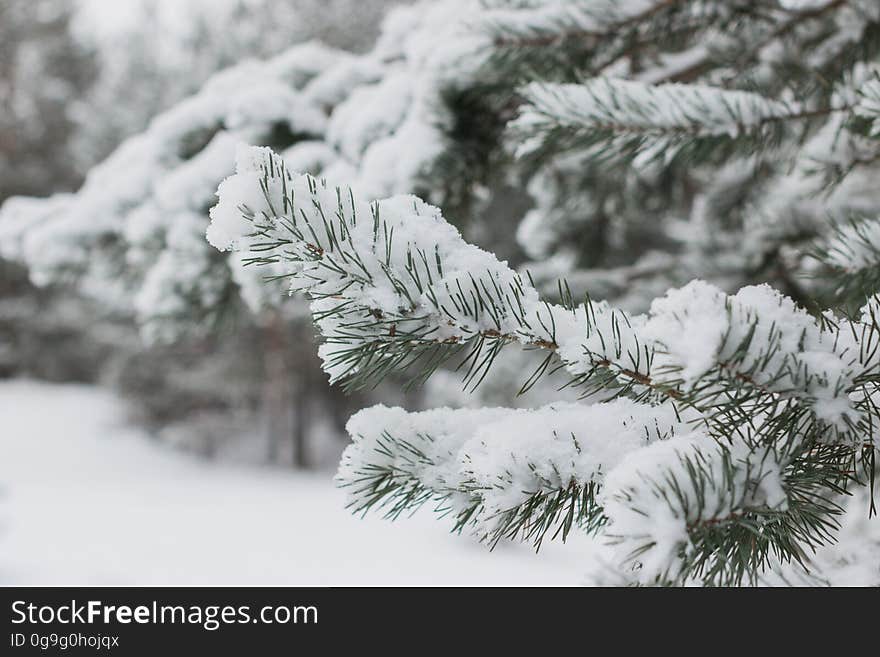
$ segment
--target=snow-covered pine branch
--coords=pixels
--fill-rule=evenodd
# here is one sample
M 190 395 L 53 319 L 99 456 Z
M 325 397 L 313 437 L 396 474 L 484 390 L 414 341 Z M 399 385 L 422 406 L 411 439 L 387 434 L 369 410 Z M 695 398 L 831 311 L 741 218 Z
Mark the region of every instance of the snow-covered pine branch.
M 608 37 L 627 24 L 638 22 L 666 9 L 682 4 L 681 0 L 541 0 L 524 5 L 511 7 L 510 2 L 489 3 L 487 11 L 478 16 L 477 28 L 490 30 L 495 34 L 494 46 L 558 45 L 566 39 L 575 38 Z
M 450 358 L 459 357 L 471 390 L 502 357 L 511 372 L 525 349 L 545 358 L 521 386 L 543 385 L 552 371 L 578 393 L 597 393 L 598 406 L 550 406 L 536 411 L 435 412 L 460 433 L 425 442 L 426 416 L 379 409 L 363 414 L 346 472 L 394 461 L 387 488 L 368 478 L 354 498 L 404 510 L 427 494 L 477 509 L 483 536 L 541 536 L 578 519 L 618 543 L 613 560 L 639 566 L 638 580 L 691 579 L 730 582 L 766 565 L 768 553 L 796 560 L 833 530 L 837 496 L 866 464 L 858 450 L 875 443 L 877 334 L 874 301 L 853 320 L 801 310 L 822 283 L 803 279 L 804 259 L 797 247 L 828 232 L 828 217 L 878 216 L 875 60 L 880 48 L 880 6 L 873 0 L 770 3 L 757 12 L 749 1 L 429 0 L 390 14 L 375 49 L 361 56 L 308 47 L 222 73 L 195 96 L 158 119 L 97 169 L 63 214 L 28 210 L 0 227 L 17 233 L 0 244 L 4 252 L 26 252 L 33 278 L 119 288 L 148 334 L 166 334 L 166 319 L 203 329 L 220 304 L 240 297 L 258 308 L 284 288 L 304 290 L 325 341 L 320 353 L 333 379 L 349 386 L 373 386 L 388 373 L 404 371 L 419 383 Z M 670 439 L 611 458 L 593 433 L 580 461 L 562 430 L 580 420 L 623 435 L 673 405 L 688 426 Z M 416 192 L 479 236 L 526 214 L 517 238 L 540 285 L 462 239 L 434 207 L 402 192 Z M 451 478 L 471 476 L 450 453 L 466 444 L 481 489 L 446 489 L 427 475 L 435 466 L 413 461 L 410 446 L 427 453 L 442 443 L 447 451 L 431 457 Z M 224 183 L 209 234 L 214 245 L 239 250 L 226 256 L 200 242 L 215 186 L 232 168 L 232 153 L 238 141 L 274 146 L 284 161 L 264 151 L 242 154 L 236 175 Z M 849 233 L 833 267 L 869 264 L 873 243 Z M 500 425 L 516 450 L 480 453 L 474 436 L 494 436 Z M 506 146 L 523 136 L 547 158 L 509 158 Z M 650 161 L 649 167 L 609 167 L 603 159 Z M 764 474 L 781 485 L 785 499 L 764 487 Z M 633 403 L 635 424 L 612 409 Z M 398 431 L 381 439 L 383 413 Z M 537 424 L 534 443 L 516 430 Z M 659 522 L 635 526 L 646 510 Z M 790 296 L 750 283 L 768 281 Z M 579 302 L 585 290 L 603 301 Z M 549 461 L 565 476 L 540 470 Z M 512 131 L 502 128 L 521 109 Z M 555 281 L 567 277 L 577 294 Z M 275 281 L 262 290 L 260 273 Z M 293 176 L 304 169 L 321 178 Z
M 602 302 L 552 304 L 541 298 L 535 288 L 493 255 L 465 242 L 456 229 L 444 220 L 439 210 L 410 195 L 368 202 L 347 186 L 336 187 L 323 180 L 291 173 L 284 160 L 264 147 L 239 151 L 236 175 L 226 180 L 219 189 L 220 202 L 212 209 L 208 240 L 218 248 L 240 250 L 251 263 L 266 265 L 272 278 L 288 278 L 291 289 L 306 292 L 312 300 L 312 311 L 325 342 L 320 351 L 331 380 L 355 387 L 373 384 L 390 372 L 416 367 L 422 380 L 449 358 L 463 355 L 467 381 L 476 383 L 508 344 L 548 351 L 548 359 L 534 375 L 540 377 L 556 354 L 576 382 L 598 389 L 614 385 L 620 394 L 632 388 L 647 389 L 663 397 L 679 398 L 678 379 L 651 381 L 651 368 L 654 352 L 641 333 L 646 317 L 633 317 Z
M 591 405 L 559 403 L 536 409 L 438 409 L 409 414 L 401 408 L 373 407 L 355 414 L 347 428 L 354 442 L 345 452 L 336 480 L 348 491 L 349 507 L 359 514 L 376 508 L 392 519 L 430 503 L 438 514 L 451 516 L 456 530 L 468 530 L 493 545 L 502 538 L 532 541 L 538 548 L 546 537 L 565 539 L 572 529 L 597 533 L 608 546 L 607 558 L 636 581 L 649 584 L 694 581 L 721 585 L 750 581 L 769 565 L 781 562 L 805 563 L 811 550 L 829 541 L 841 508 L 824 497 L 816 479 L 833 480 L 830 464 L 844 470 L 850 462 L 844 449 L 827 446 L 808 449 L 794 438 L 769 447 L 745 437 L 721 444 L 683 418 L 671 403 L 655 406 L 624 399 Z M 744 544 L 750 546 L 741 561 L 728 558 Z
M 799 523 L 790 503 L 784 464 L 772 448 L 751 448 L 741 441 L 731 448 L 721 445 L 708 445 L 701 434 L 690 434 L 676 439 L 660 441 L 634 452 L 606 477 L 602 502 L 610 523 L 605 531 L 614 563 L 629 565 L 634 571 L 628 575 L 637 582 L 650 584 L 689 581 L 723 585 L 751 580 L 772 562 L 773 552 L 785 543 L 786 530 Z M 804 559 L 803 548 L 798 546 L 785 556 L 798 562 Z M 729 558 L 728 554 L 741 549 L 744 543 L 749 546 L 740 559 Z
M 624 399 L 594 405 L 559 403 L 536 409 L 437 409 L 414 413 L 379 405 L 364 410 L 352 417 L 347 428 L 354 441 L 343 456 L 337 479 L 348 492 L 350 508 L 359 513 L 377 507 L 393 518 L 426 502 L 435 503 L 436 509 L 453 516 L 457 528 L 471 527 L 480 537 L 494 544 L 501 538 L 529 540 L 539 545 L 547 532 L 559 532 L 563 540 L 574 526 L 589 525 L 594 531 L 604 519 L 596 497 L 605 474 L 613 469 L 626 455 L 653 442 L 690 430 L 672 404 L 653 406 Z
M 325 342 L 319 350 L 332 380 L 351 386 L 373 385 L 388 373 L 415 369 L 414 379 L 424 380 L 452 355 L 463 355 L 468 381 L 476 384 L 508 343 L 548 351 L 547 360 L 525 384 L 542 375 L 557 357 L 576 384 L 635 400 L 527 411 L 442 411 L 410 416 L 397 409 L 374 408 L 349 426 L 356 442 L 347 454 L 340 478 L 352 487 L 355 509 L 389 504 L 391 516 L 432 498 L 450 504 L 460 524 L 477 521 L 487 539 L 523 534 L 539 540 L 550 529 L 577 517 L 595 529 L 606 521 L 617 542 L 631 547 L 656 530 L 631 528 L 626 521 L 650 496 L 663 505 L 667 529 L 679 538 L 647 572 L 651 578 L 706 577 L 706 581 L 733 581 L 767 562 L 771 553 L 795 560 L 833 524 L 837 507 L 821 494 L 842 486 L 864 441 L 871 442 L 874 423 L 878 336 L 875 315 L 869 307 L 853 324 L 828 314 L 816 319 L 768 286 L 745 287 L 732 297 L 699 280 L 656 301 L 647 315 L 633 317 L 598 302 L 550 304 L 502 262 L 464 241 L 435 208 L 410 195 L 368 203 L 350 188 L 291 173 L 283 160 L 266 148 L 239 151 L 236 174 L 222 183 L 207 237 L 217 248 L 241 250 L 245 259 L 310 296 L 312 313 Z M 573 468 L 564 476 L 551 478 L 537 466 L 563 467 L 550 457 L 563 443 L 567 460 L 577 453 L 590 460 L 609 448 L 572 429 L 611 421 L 607 434 L 652 436 L 651 426 L 673 426 L 655 415 L 675 408 L 675 423 L 685 422 L 696 443 L 662 452 L 669 457 L 647 480 L 637 467 L 601 495 L 615 501 L 607 512 L 592 504 L 602 473 L 615 466 L 622 454 Z M 764 547 L 750 556 L 752 565 L 729 570 L 720 557 L 758 523 Z M 486 445 L 501 422 L 506 446 L 500 453 Z M 621 403 L 633 403 L 629 423 L 614 413 Z M 622 560 L 628 563 L 658 543 L 652 539 Z M 665 496 L 654 490 L 660 481 L 675 487 L 676 496 Z M 791 532 L 809 534 L 809 541 L 789 543 Z M 540 423 L 547 431 L 516 430 Z M 778 482 L 771 492 L 764 475 Z
M 469 22 L 473 30 L 489 37 L 487 65 L 482 68 L 483 73 L 492 77 L 504 75 L 508 80 L 533 79 L 554 80 L 571 76 L 596 75 L 625 65 L 626 59 L 642 50 L 650 50 L 660 37 L 680 32 L 684 44 L 688 34 L 697 29 L 708 29 L 736 15 L 736 8 L 724 2 L 693 3 L 682 0 L 544 0 L 526 3 L 513 3 L 503 0 L 490 4 Z M 658 72 L 705 55 L 705 48 L 694 48 L 686 57 L 663 58 L 669 61 L 656 67 Z
M 249 261 L 270 266 L 271 275 L 288 279 L 292 290 L 306 291 L 312 300 L 312 311 L 325 342 L 320 351 L 332 380 L 355 386 L 373 384 L 387 373 L 416 367 L 422 380 L 447 359 L 461 354 L 468 366 L 468 380 L 476 382 L 507 344 L 543 349 L 558 357 L 575 381 L 592 389 L 621 386 L 679 400 L 707 411 L 733 392 L 770 405 L 788 399 L 843 435 L 859 417 L 849 394 L 877 367 L 873 351 L 858 341 L 873 336 L 871 321 L 852 330 L 832 315 L 818 320 L 768 286 L 749 287 L 730 297 L 707 283 L 695 282 L 656 301 L 647 315 L 631 316 L 602 302 L 550 304 L 518 274 L 487 252 L 466 243 L 437 209 L 409 195 L 368 203 L 350 188 L 291 173 L 282 159 L 267 149 L 240 150 L 235 175 L 222 183 L 207 237 L 217 248 L 241 250 Z
M 289 278 L 292 289 L 306 291 L 313 300 L 312 309 L 325 342 L 320 352 L 332 380 L 358 385 L 371 384 L 392 370 L 404 370 L 418 362 L 432 371 L 451 356 L 466 350 L 470 379 L 478 378 L 504 346 L 511 343 L 565 353 L 581 343 L 575 312 L 543 302 L 533 287 L 492 255 L 464 242 L 456 229 L 442 219 L 438 209 L 412 196 L 400 196 L 369 203 L 347 187 L 334 187 L 322 180 L 290 173 L 283 160 L 266 148 L 240 151 L 235 175 L 220 185 L 218 205 L 212 209 L 208 240 L 220 249 L 241 249 L 253 262 L 271 265 L 273 275 Z M 594 346 L 603 359 L 620 358 L 627 348 L 639 359 L 642 351 L 625 343 L 627 331 L 621 331 L 606 344 Z M 626 325 L 626 318 L 600 305 L 596 321 Z
M 857 321 L 851 323 L 828 312 L 817 318 L 768 285 L 746 287 L 731 296 L 697 280 L 678 290 L 670 290 L 665 297 L 655 300 L 641 334 L 654 351 L 652 376 L 684 392 L 683 396 L 705 413 L 723 415 L 729 412 L 751 414 L 768 412 L 772 416 L 783 412 L 781 407 L 790 404 L 806 412 L 818 423 L 814 428 L 829 441 L 858 441 L 862 435 L 869 434 L 874 410 L 870 403 L 866 406 L 852 396 L 867 385 L 873 387 L 879 372 L 877 320 L 868 306 Z
M 520 155 L 536 152 L 554 152 L 575 148 L 582 149 L 592 157 L 600 160 L 621 158 L 643 163 L 659 158 L 667 162 L 678 156 L 696 159 L 717 158 L 724 148 L 736 147 L 741 154 L 749 154 L 778 145 L 786 122 L 827 114 L 841 108 L 807 109 L 795 103 L 773 100 L 751 92 L 721 89 L 703 85 L 667 84 L 655 85 L 629 80 L 606 78 L 595 78 L 582 84 L 530 84 L 523 91 L 526 101 L 517 119 L 510 124 Z

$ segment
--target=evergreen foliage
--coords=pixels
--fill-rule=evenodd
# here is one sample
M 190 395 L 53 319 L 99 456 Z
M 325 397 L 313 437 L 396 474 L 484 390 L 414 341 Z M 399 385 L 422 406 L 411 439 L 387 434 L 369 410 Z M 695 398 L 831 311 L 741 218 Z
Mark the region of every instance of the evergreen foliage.
M 563 304 L 551 304 L 529 283 L 490 254 L 464 242 L 438 210 L 415 197 L 401 196 L 368 203 L 348 188 L 289 173 L 283 160 L 266 148 L 240 151 L 237 174 L 223 182 L 208 237 L 216 247 L 237 249 L 311 299 L 311 311 L 324 342 L 319 351 L 332 381 L 351 387 L 374 385 L 391 372 L 411 372 L 415 381 L 425 380 L 445 361 L 459 356 L 466 386 L 476 386 L 508 345 L 550 352 L 524 388 L 551 367 L 563 367 L 584 398 L 601 396 L 600 403 L 550 406 L 534 410 L 436 411 L 412 415 L 381 407 L 362 412 L 348 424 L 355 444 L 347 450 L 339 475 L 356 510 L 385 504 L 391 517 L 431 499 L 454 514 L 457 528 L 473 525 L 489 540 L 525 535 L 539 544 L 549 530 L 564 537 L 575 523 L 606 532 L 622 566 L 637 567 L 639 581 L 680 583 L 693 579 L 715 584 L 738 584 L 777 561 L 806 563 L 808 551 L 831 539 L 841 508 L 835 498 L 851 485 L 872 481 L 879 335 L 873 300 L 853 321 L 827 312 L 815 318 L 768 286 L 745 287 L 732 297 L 705 282 L 694 282 L 655 301 L 648 315 L 632 316 L 603 302 L 576 303 L 562 285 Z
M 108 223 L 57 221 L 17 239 L 34 275 L 60 276 L 72 262 L 92 280 L 118 280 L 141 293 L 144 326 L 165 329 L 153 319 L 205 317 L 241 296 L 253 308 L 281 305 L 283 291 L 304 293 L 322 341 L 319 354 L 332 382 L 350 390 L 374 387 L 391 375 L 428 388 L 454 366 L 477 405 L 496 374 L 532 364 L 513 388 L 524 396 L 559 381 L 558 401 L 530 408 L 447 408 L 411 413 L 378 405 L 353 416 L 339 477 L 356 512 L 380 508 L 393 518 L 429 502 L 490 544 L 511 538 L 540 543 L 581 529 L 598 535 L 611 576 L 597 567 L 596 581 L 720 585 L 788 581 L 815 570 L 814 553 L 833 543 L 844 515 L 872 512 L 844 501 L 854 491 L 873 490 L 877 442 L 878 326 L 880 107 L 880 6 L 873 0 L 624 0 L 441 0 L 394 11 L 371 52 L 355 56 L 312 46 L 228 72 L 160 119 L 93 176 L 76 200 L 108 199 Z M 266 147 L 238 149 L 236 173 L 221 183 L 207 238 L 225 257 L 194 237 L 217 181 L 231 172 L 233 140 Z M 516 232 L 517 249 L 498 257 L 471 244 Z M 59 243 L 83 246 L 71 257 L 48 248 Z M 162 209 L 171 207 L 181 222 L 165 223 Z
M 303 177 L 270 150 L 239 151 L 237 173 L 222 184 L 207 237 L 217 248 L 232 249 L 306 296 L 323 342 L 319 352 L 332 381 L 349 388 L 372 386 L 394 372 L 420 384 L 451 360 L 461 370 L 467 390 L 474 390 L 498 362 L 523 349 L 547 354 L 521 383 L 525 392 L 550 372 L 562 372 L 582 399 L 531 409 L 443 409 L 414 413 L 379 406 L 358 413 L 347 426 L 354 442 L 345 455 L 338 476 L 357 512 L 379 507 L 393 518 L 428 501 L 485 540 L 565 538 L 575 527 L 598 534 L 616 571 L 632 583 L 726 585 L 763 582 L 770 572 L 810 568 L 814 551 L 834 541 L 848 492 L 873 485 L 877 442 L 878 327 L 871 271 L 877 266 L 871 219 L 842 223 L 858 208 L 864 217 L 880 200 L 869 181 L 875 172 L 877 6 L 858 2 L 782 3 L 759 10 L 750 2 L 584 2 L 490 2 L 444 43 L 430 66 L 437 88 L 480 87 L 507 128 L 489 148 L 509 155 L 491 160 L 534 189 L 536 205 L 519 231 L 526 244 L 568 222 L 558 237 L 589 228 L 592 221 L 629 222 L 628 235 L 654 222 L 665 232 L 668 257 L 653 270 L 610 239 L 592 254 L 597 263 L 619 261 L 623 307 L 580 290 L 594 276 L 563 250 L 568 239 L 545 241 L 540 280 L 520 272 L 464 241 L 437 208 L 412 195 L 381 198 L 356 175 L 351 188 L 335 177 Z M 835 269 L 858 281 L 858 300 L 835 298 L 806 275 Z M 572 193 L 582 196 L 580 221 L 570 215 Z M 447 189 L 441 175 L 413 185 Z M 474 181 L 489 184 L 499 174 L 475 171 Z M 446 157 L 461 145 L 441 140 Z M 417 144 L 396 145 L 406 158 Z M 635 295 L 661 293 L 650 303 Z M 564 273 L 551 288 L 549 273 Z M 476 63 L 461 64 L 464 49 Z

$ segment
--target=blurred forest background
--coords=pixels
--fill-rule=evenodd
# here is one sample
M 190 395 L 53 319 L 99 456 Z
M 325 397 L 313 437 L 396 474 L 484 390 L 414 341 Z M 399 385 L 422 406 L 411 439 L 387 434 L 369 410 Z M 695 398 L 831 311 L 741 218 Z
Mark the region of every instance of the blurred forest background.
M 356 53 L 371 47 L 385 11 L 401 0 L 219 0 L 183 2 L 172 0 L 4 0 L 0 5 L 0 204 L 14 196 L 46 197 L 78 190 L 90 169 L 105 158 L 128 137 L 144 130 L 153 118 L 199 90 L 213 73 L 251 58 L 267 59 L 298 43 L 314 40 Z M 122 394 L 131 404 L 135 421 L 160 440 L 209 458 L 285 464 L 303 468 L 333 467 L 344 444 L 344 421 L 364 398 L 349 398 L 326 385 L 313 350 L 310 326 L 291 333 L 288 322 L 267 320 L 260 328 L 243 313 L 217 323 L 215 329 L 172 341 L 144 340 L 130 317 L 77 292 L 74 285 L 33 286 L 23 267 L 0 257 L 0 378 L 26 377 L 57 382 L 97 383 Z

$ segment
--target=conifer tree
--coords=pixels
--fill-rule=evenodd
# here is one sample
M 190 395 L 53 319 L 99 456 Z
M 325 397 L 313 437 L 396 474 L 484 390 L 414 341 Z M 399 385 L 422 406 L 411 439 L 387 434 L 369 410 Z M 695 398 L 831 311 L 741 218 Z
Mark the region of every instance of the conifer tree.
M 814 572 L 813 553 L 834 542 L 847 493 L 873 487 L 877 442 L 878 336 L 876 286 L 877 137 L 880 7 L 862 1 L 707 2 L 632 0 L 627 2 L 531 0 L 527 2 L 445 3 L 433 9 L 469 16 L 435 35 L 428 49 L 408 51 L 424 82 L 409 88 L 391 75 L 356 96 L 410 94 L 409 118 L 367 148 L 382 157 L 361 157 L 348 179 L 306 177 L 269 149 L 240 150 L 236 174 L 221 185 L 207 238 L 220 249 L 230 249 L 307 297 L 322 343 L 319 352 L 332 382 L 352 390 L 372 386 L 392 373 L 423 383 L 448 362 L 458 365 L 470 390 L 499 362 L 522 349 L 544 353 L 538 368 L 521 382 L 525 391 L 551 371 L 561 372 L 582 398 L 531 409 L 489 408 L 414 412 L 379 406 L 360 411 L 347 425 L 353 440 L 338 473 L 358 513 L 381 507 L 390 518 L 429 502 L 486 541 L 563 539 L 573 531 L 593 532 L 607 549 L 607 563 L 621 580 L 645 584 L 737 584 L 770 581 L 771 573 Z M 512 181 L 530 190 L 535 202 L 518 230 L 527 254 L 540 259 L 540 276 L 530 276 L 465 241 L 444 215 L 458 211 L 476 216 L 487 206 L 479 189 Z M 402 160 L 413 173 L 411 189 L 445 209 L 374 183 Z M 416 119 L 425 106 L 447 119 L 435 141 Z M 851 513 L 871 514 L 871 502 Z
M 34 276 L 64 272 L 69 261 L 98 283 L 134 281 L 122 298 L 140 297 L 144 325 L 160 331 L 177 316 L 190 328 L 231 296 L 298 312 L 298 302 L 281 298 L 287 290 L 305 293 L 321 342 L 319 353 L 332 382 L 349 391 L 374 387 L 387 378 L 428 385 L 457 367 L 475 407 L 414 412 L 379 406 L 360 411 L 347 424 L 352 440 L 338 473 L 356 512 L 379 508 L 393 518 L 429 501 L 485 541 L 564 539 L 574 531 L 592 532 L 608 552 L 595 581 L 727 584 L 791 581 L 794 572 L 815 572 L 847 513 L 868 517 L 872 503 L 844 505 L 846 493 L 872 490 L 876 452 L 877 311 L 878 195 L 880 7 L 872 0 L 439 0 L 392 11 L 373 50 L 362 55 L 320 54 L 305 81 L 276 84 L 278 72 L 303 54 L 246 66 L 154 123 L 144 141 L 171 128 L 175 136 L 147 158 L 116 155 L 91 186 L 120 199 L 106 224 L 62 217 L 17 239 Z M 530 408 L 488 408 L 481 402 L 494 375 L 521 370 L 524 359 L 534 364 L 513 389 L 547 401 Z M 276 148 L 238 151 L 236 174 L 221 184 L 207 239 L 231 257 L 213 253 L 186 227 L 204 226 L 205 192 L 229 172 L 234 141 Z M 186 209 L 190 221 L 146 221 L 155 205 Z M 553 400 L 550 380 L 565 386 Z M 138 262 L 159 273 L 142 277 Z M 199 115 L 194 127 L 177 121 Z

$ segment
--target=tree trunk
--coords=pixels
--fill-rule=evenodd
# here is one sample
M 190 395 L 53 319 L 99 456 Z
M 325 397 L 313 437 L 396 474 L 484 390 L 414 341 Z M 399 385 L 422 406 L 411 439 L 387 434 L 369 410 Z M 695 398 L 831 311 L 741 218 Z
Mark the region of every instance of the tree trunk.
M 279 312 L 273 310 L 267 313 L 262 329 L 263 339 L 263 352 L 265 373 L 263 391 L 263 411 L 266 424 L 266 460 L 271 463 L 277 463 L 281 460 L 284 438 L 290 431 L 291 404 L 290 375 L 287 365 L 289 347 L 285 330 L 285 323 Z
M 263 326 L 265 383 L 264 390 L 264 408 L 267 436 L 266 460 L 272 463 L 288 462 L 298 469 L 307 469 L 313 465 L 310 443 L 310 433 L 312 421 L 312 408 L 316 382 L 314 376 L 316 365 L 309 325 L 293 326 L 277 311 L 270 311 L 265 317 Z
M 311 426 L 311 416 L 312 398 L 314 394 L 314 372 L 315 364 L 309 332 L 311 328 L 307 323 L 303 326 L 298 326 L 296 344 L 291 354 L 297 366 L 292 368 L 289 375 L 291 379 L 291 387 L 295 394 L 292 406 L 292 430 L 291 434 L 292 446 L 292 462 L 294 467 L 298 469 L 309 469 L 312 465 L 309 440 L 309 433 Z

